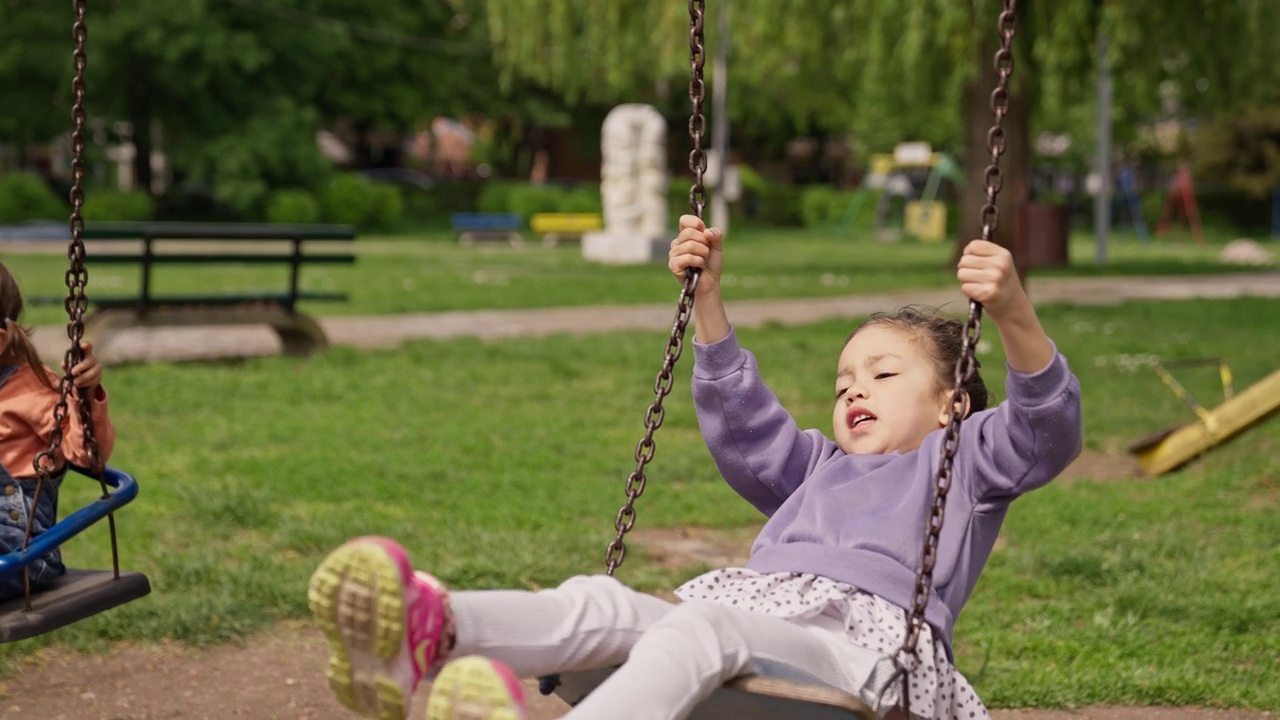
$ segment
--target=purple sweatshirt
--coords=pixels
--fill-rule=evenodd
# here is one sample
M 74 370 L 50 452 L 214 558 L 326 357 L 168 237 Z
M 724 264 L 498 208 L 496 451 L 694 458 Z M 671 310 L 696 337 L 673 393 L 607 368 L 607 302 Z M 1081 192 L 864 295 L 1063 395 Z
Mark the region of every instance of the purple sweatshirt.
M 747 567 L 761 573 L 788 572 L 813 573 L 858 587 L 907 609 L 910 605 L 945 431 L 929 433 L 918 450 L 885 454 L 847 454 L 818 429 L 802 430 L 760 378 L 754 355 L 740 347 L 734 332 L 714 344 L 695 344 L 693 394 L 702 434 L 720 472 L 732 488 L 769 518 L 753 545 Z M 1022 494 L 1050 482 L 1080 453 L 1082 440 L 1079 384 L 1056 348 L 1050 365 L 1031 375 L 1008 370 L 1007 400 L 995 408 L 974 414 L 963 422 L 926 618 L 950 649 L 953 626 L 990 554 L 1010 502 Z

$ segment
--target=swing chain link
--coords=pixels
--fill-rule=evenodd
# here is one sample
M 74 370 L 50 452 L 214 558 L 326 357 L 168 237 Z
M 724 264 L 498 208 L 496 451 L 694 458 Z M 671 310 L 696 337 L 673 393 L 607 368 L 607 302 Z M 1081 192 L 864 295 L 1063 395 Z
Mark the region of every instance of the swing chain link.
M 653 459 L 656 449 L 653 437 L 665 418 L 664 399 L 672 390 L 673 370 L 683 351 L 686 329 L 691 318 L 696 286 L 701 273 L 696 269 L 690 269 L 686 274 L 671 332 L 665 350 L 663 364 L 654 384 L 655 399 L 646 412 L 644 436 L 636 446 L 635 455 L 636 467 L 626 481 L 626 500 L 615 517 L 616 538 L 608 545 L 606 556 L 606 573 L 611 576 L 622 565 L 626 554 L 625 535 L 634 527 L 636 520 L 635 501 L 643 494 L 647 481 L 644 467 Z M 706 170 L 706 156 L 702 146 L 705 124 L 703 109 L 705 90 L 703 79 L 705 60 L 704 21 L 705 0 L 688 0 L 691 25 L 689 40 L 691 77 L 689 88 L 691 107 L 689 133 L 694 147 L 689 156 L 689 167 L 695 178 L 689 194 L 691 210 L 697 217 L 702 218 L 705 203 L 704 174 Z
M 71 169 L 72 185 L 69 196 L 72 207 L 70 222 L 71 239 L 68 249 L 69 268 L 63 277 L 69 294 L 63 304 L 68 316 L 67 333 L 71 343 L 64 356 L 64 371 L 59 382 L 59 398 L 53 410 L 54 423 L 47 448 L 38 453 L 33 462 L 38 479 L 33 495 L 24 538 L 24 548 L 29 545 L 33 532 L 34 511 L 45 484 L 53 482 L 53 474 L 58 464 L 58 453 L 64 438 L 63 428 L 69 412 L 69 395 L 75 391 L 72 369 L 85 358 L 80 344 L 84 334 L 84 316 L 88 303 L 85 291 L 89 274 L 85 265 L 86 251 L 82 236 L 83 230 L 85 125 L 87 120 L 85 71 L 87 64 L 87 0 L 73 0 L 74 21 L 72 29 L 73 42 L 72 116 L 73 128 L 71 137 L 72 153 Z M 91 401 L 82 394 L 79 410 L 85 454 L 89 461 L 89 469 L 100 479 L 104 498 L 108 496 L 107 484 L 101 480 L 102 468 L 97 440 L 93 427 Z M 26 609 L 30 610 L 30 589 L 28 572 L 24 566 L 24 598 Z M 114 517 L 110 517 L 113 559 L 116 555 Z M 118 559 L 115 564 L 118 578 Z
M 917 646 L 931 592 L 940 534 L 943 526 L 947 496 L 951 486 L 955 457 L 959 444 L 961 423 L 968 404 L 966 384 L 972 377 L 976 368 L 976 349 L 981 333 L 982 304 L 971 300 L 967 319 L 964 326 L 964 346 L 954 374 L 954 385 L 939 467 L 935 482 L 933 501 L 915 584 L 905 640 L 895 660 L 904 671 L 906 658 L 919 659 Z M 982 240 L 992 241 L 999 218 L 996 202 L 1003 180 L 999 164 L 1006 147 L 1006 136 L 1002 125 L 1008 111 L 1009 83 L 1014 67 L 1012 44 L 1015 32 L 1016 0 L 1004 0 L 998 23 L 1001 46 L 994 56 L 997 84 L 990 97 L 990 106 L 994 116 L 994 123 L 988 134 L 989 164 L 985 172 L 986 203 L 981 210 Z M 902 700 L 905 712 L 907 706 L 906 673 Z

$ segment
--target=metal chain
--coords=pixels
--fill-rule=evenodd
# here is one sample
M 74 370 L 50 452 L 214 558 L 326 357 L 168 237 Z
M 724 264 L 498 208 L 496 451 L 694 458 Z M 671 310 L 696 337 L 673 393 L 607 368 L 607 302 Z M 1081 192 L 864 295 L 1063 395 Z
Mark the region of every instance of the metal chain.
M 964 326 L 964 348 L 955 370 L 949 417 L 942 445 L 941 460 L 935 482 L 933 501 L 915 584 L 905 640 L 896 659 L 905 681 L 909 674 L 902 664 L 905 657 L 916 656 L 918 641 L 931 591 L 940 535 L 944 520 L 946 500 L 950 487 L 964 409 L 968 405 L 965 385 L 974 373 L 976 348 L 981 334 L 981 303 L 970 300 L 968 317 Z M 994 123 L 988 134 L 987 145 L 991 160 L 985 172 L 986 204 L 981 208 L 982 240 L 992 241 L 999 218 L 996 202 L 1003 180 L 999 164 L 1006 147 L 1006 137 L 1002 124 L 1008 111 L 1009 83 L 1014 67 L 1012 44 L 1015 32 L 1016 0 L 1004 0 L 998 23 L 1001 46 L 994 56 L 997 84 L 990 98 L 990 106 L 994 116 Z M 902 701 L 904 710 L 907 714 L 908 693 L 904 685 Z
M 32 501 L 32 511 L 28 515 L 23 548 L 29 544 L 33 533 L 34 510 L 45 484 L 50 483 L 58 462 L 57 456 L 64 437 L 63 429 L 69 410 L 68 396 L 75 391 L 71 371 L 84 357 L 80 344 L 84 333 L 84 315 L 88 305 L 85 290 L 89 275 L 84 264 L 86 253 L 82 237 L 84 222 L 81 213 L 84 201 L 83 189 L 86 110 L 85 105 L 85 82 L 87 29 L 86 18 L 86 0 L 73 0 L 74 20 L 72 31 L 74 43 L 73 57 L 72 158 L 71 166 L 72 182 L 70 197 L 72 208 L 70 219 L 71 240 L 68 249 L 69 267 L 64 277 L 69 297 L 63 302 L 69 318 L 67 329 L 70 345 L 64 356 L 65 370 L 59 382 L 59 399 L 53 410 L 54 424 L 48 447 L 37 455 L 33 462 L 37 482 Z M 102 471 L 98 444 L 94 431 L 89 398 L 82 396 L 79 406 L 85 453 L 90 462 L 90 470 L 100 478 L 104 498 L 108 493 L 107 485 L 100 477 Z M 109 515 L 113 560 L 117 577 L 119 572 L 114 517 Z M 31 610 L 29 576 L 24 566 L 24 597 L 26 610 Z
M 636 467 L 626 481 L 626 500 L 615 518 L 616 537 L 608 546 L 606 554 L 606 573 L 612 576 L 626 557 L 625 535 L 634 527 L 636 520 L 634 504 L 644 491 L 646 484 L 645 467 L 655 455 L 654 433 L 661 427 L 665 414 L 662 401 L 671 392 L 673 377 L 672 370 L 682 353 L 685 333 L 692 313 L 696 286 L 701 272 L 693 267 L 686 274 L 671 332 L 666 347 L 663 364 L 654 384 L 655 399 L 645 414 L 645 434 L 635 448 Z M 702 218 L 706 198 L 704 179 L 706 156 L 702 146 L 705 124 L 703 112 L 704 89 L 703 74 L 705 61 L 704 22 L 705 0 L 689 0 L 691 27 L 689 36 L 691 77 L 689 92 L 692 107 L 688 131 L 694 147 L 689 156 L 689 167 L 695 178 L 689 194 L 691 210 L 697 217 Z

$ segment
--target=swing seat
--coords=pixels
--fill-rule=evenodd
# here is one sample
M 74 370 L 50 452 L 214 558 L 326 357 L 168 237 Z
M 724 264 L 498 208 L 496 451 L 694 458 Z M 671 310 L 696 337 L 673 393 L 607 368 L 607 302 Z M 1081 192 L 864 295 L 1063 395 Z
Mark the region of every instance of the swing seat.
M 45 633 L 144 596 L 150 592 L 149 580 L 140 573 L 123 573 L 117 578 L 112 571 L 69 570 L 66 574 L 45 587 L 31 592 L 31 611 L 26 610 L 23 597 L 0 603 L 0 643 L 13 642 Z M 138 492 L 136 480 L 125 472 L 109 467 L 104 470 L 103 480 L 114 490 L 106 497 L 98 499 L 69 515 L 33 539 L 27 548 L 0 556 L 0 576 L 19 573 L 23 567 L 48 553 L 135 498 Z M 78 473 L 89 476 L 86 471 L 73 467 Z
M 122 572 L 118 579 L 112 571 L 97 571 L 68 569 L 66 574 L 32 594 L 30 611 L 25 610 L 23 598 L 19 597 L 0 603 L 0 644 L 19 641 L 49 632 L 147 595 L 150 591 L 149 579 L 144 575 L 136 572 Z
M 698 705 L 690 716 L 690 720 L 719 720 L 726 717 L 741 720 L 774 720 L 779 717 L 800 720 L 876 720 L 877 716 L 860 698 L 830 687 L 756 675 L 749 675 L 733 679 L 720 688 L 709 698 Z M 614 668 L 558 674 L 559 684 L 555 690 L 556 695 L 572 706 L 577 704 L 610 676 Z

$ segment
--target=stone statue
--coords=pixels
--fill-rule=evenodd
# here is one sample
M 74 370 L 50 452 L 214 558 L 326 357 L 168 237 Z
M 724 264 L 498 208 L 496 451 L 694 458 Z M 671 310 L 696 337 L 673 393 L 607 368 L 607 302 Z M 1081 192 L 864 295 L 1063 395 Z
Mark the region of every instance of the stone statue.
M 670 240 L 667 215 L 667 192 L 670 179 L 667 172 L 666 121 L 654 107 L 643 104 L 624 104 L 616 107 L 607 115 L 602 127 L 602 167 L 601 192 L 605 230 L 584 235 L 582 245 L 584 257 L 589 260 L 610 263 L 643 263 L 666 259 Z

